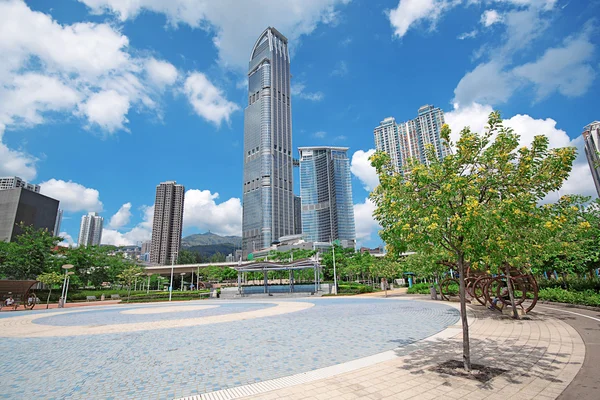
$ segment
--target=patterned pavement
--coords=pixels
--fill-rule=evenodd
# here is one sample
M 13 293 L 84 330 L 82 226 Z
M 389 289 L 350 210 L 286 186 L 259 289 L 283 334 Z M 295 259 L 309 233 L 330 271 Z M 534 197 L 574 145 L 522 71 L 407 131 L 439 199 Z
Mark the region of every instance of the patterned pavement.
M 458 311 L 444 304 L 369 298 L 325 298 L 321 299 L 283 301 L 203 301 L 180 303 L 174 305 L 123 305 L 72 311 L 47 310 L 28 312 L 2 313 L 0 317 L 0 350 L 4 365 L 0 372 L 0 398 L 11 399 L 29 398 L 44 399 L 170 399 L 196 395 L 270 380 L 319 369 L 388 351 L 424 339 L 458 322 Z

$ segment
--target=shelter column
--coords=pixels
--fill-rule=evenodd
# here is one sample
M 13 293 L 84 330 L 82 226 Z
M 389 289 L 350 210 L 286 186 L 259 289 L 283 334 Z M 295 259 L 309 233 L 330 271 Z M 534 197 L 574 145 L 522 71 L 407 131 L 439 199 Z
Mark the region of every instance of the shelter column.
M 264 280 L 264 293 L 268 293 L 268 272 L 265 270 L 263 270 Z

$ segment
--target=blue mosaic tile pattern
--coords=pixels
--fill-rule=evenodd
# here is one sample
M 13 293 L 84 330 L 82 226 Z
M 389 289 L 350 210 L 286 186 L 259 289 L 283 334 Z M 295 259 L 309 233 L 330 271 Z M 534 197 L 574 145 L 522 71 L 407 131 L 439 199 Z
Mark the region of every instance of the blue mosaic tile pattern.
M 34 398 L 39 399 L 170 399 L 203 393 L 300 373 L 375 354 L 425 338 L 457 322 L 459 318 L 458 311 L 442 304 L 362 298 L 298 300 L 313 302 L 315 306 L 306 310 L 278 316 L 201 326 L 129 333 L 53 338 L 0 338 L 0 352 L 3 366 L 0 370 L 0 399 Z M 81 324 L 82 313 L 90 321 L 106 317 L 119 319 L 105 308 L 65 315 L 62 324 Z M 250 302 L 201 301 L 185 304 L 219 304 L 222 312 L 240 312 L 263 305 Z M 155 317 L 162 314 L 142 316 Z

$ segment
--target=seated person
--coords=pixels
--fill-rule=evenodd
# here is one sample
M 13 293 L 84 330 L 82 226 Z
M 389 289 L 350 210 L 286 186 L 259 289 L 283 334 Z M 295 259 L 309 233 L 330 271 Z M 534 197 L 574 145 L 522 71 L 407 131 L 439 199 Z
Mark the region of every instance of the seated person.
M 33 293 L 31 293 L 28 298 L 28 306 L 35 305 L 36 301 L 36 295 Z
M 14 305 L 14 300 L 12 296 L 11 296 L 5 300 L 5 304 L 6 306 L 10 306 Z
M 495 297 L 492 301 L 492 305 L 488 308 L 493 309 L 497 308 L 497 304 L 501 297 L 504 301 L 510 301 L 510 298 L 508 290 L 508 286 L 505 280 L 502 283 L 502 288 L 500 292 L 500 297 Z

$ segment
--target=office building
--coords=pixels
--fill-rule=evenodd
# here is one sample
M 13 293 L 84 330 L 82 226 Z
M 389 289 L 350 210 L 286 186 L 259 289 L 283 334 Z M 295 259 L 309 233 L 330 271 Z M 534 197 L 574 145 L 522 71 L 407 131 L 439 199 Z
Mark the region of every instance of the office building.
M 598 195 L 600 196 L 600 121 L 595 121 L 585 126 L 583 134 L 585 145 L 585 152 L 594 182 Z
M 0 190 L 0 241 L 14 241 L 17 236 L 22 233 L 19 225 L 22 223 L 27 226 L 32 226 L 37 229 L 44 229 L 53 233 L 57 216 L 59 201 L 24 188 L 21 186 L 13 189 Z
M 0 177 L 0 190 L 4 190 L 17 188 L 21 187 L 28 190 L 38 193 L 40 192 L 40 185 L 32 184 L 25 182 L 22 178 L 16 177 Z
M 101 244 L 103 225 L 103 217 L 101 217 L 95 212 L 90 212 L 86 215 L 82 216 L 78 240 L 78 246 L 97 246 Z
M 146 242 L 142 242 L 141 247 L 141 254 L 143 254 L 150 253 L 151 247 L 151 241 L 144 241 Z
M 260 35 L 251 52 L 248 76 L 248 105 L 245 110 L 244 119 L 244 150 L 242 248 L 245 254 L 267 247 L 278 238 L 295 233 L 294 220 L 293 169 L 292 148 L 291 98 L 290 79 L 290 63 L 287 40 L 280 32 L 270 26 Z
M 449 149 L 445 142 L 440 136 L 442 127 L 445 122 L 442 110 L 430 105 L 426 105 L 419 108 L 417 118 L 405 122 L 399 123 L 392 117 L 385 118 L 374 130 L 375 145 L 377 150 L 388 153 L 394 166 L 398 172 L 403 173 L 408 172 L 408 163 L 411 158 L 425 164 L 427 160 L 425 151 L 426 145 L 430 144 L 434 147 L 437 157 L 442 159 L 449 153 Z
M 301 208 L 302 234 L 305 241 L 310 242 L 329 242 L 338 240 L 346 247 L 355 247 L 355 230 L 350 168 L 350 161 L 347 154 L 348 147 L 300 147 L 300 186 Z
M 59 209 L 57 213 L 56 219 L 53 232 L 55 237 L 58 237 L 60 232 L 61 224 L 62 222 L 63 210 Z
M 185 189 L 183 185 L 178 184 L 174 181 L 168 181 L 159 184 L 156 189 L 156 194 L 153 223 L 150 256 L 150 261 L 152 264 L 165 265 L 175 262 L 178 256 L 181 242 L 183 219 Z
M 301 214 L 301 200 L 300 196 L 294 196 L 294 223 L 295 229 L 294 234 L 298 235 L 302 233 Z

